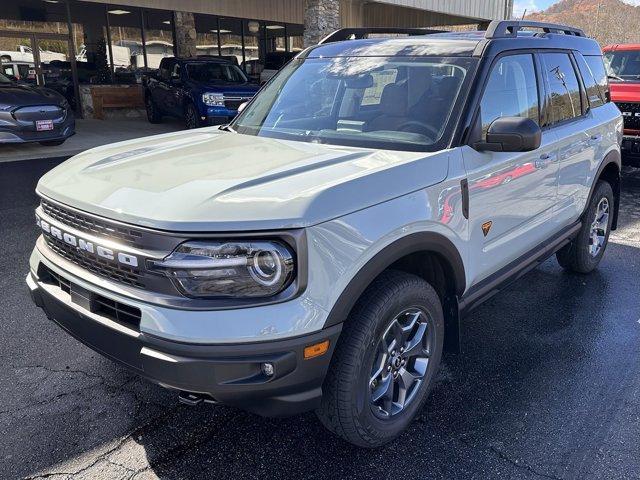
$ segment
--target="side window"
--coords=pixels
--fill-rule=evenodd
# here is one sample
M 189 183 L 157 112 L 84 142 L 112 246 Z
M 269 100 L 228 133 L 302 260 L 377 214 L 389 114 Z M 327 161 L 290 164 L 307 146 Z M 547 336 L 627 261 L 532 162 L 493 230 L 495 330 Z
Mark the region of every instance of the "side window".
M 384 89 L 389 84 L 395 83 L 398 72 L 398 69 L 389 69 L 376 72 L 372 72 L 371 75 L 373 78 L 373 86 L 365 89 L 361 104 L 362 106 L 373 105 L 379 105 L 381 100 Z
M 599 87 L 600 95 L 601 98 L 604 103 L 608 103 L 610 100 L 610 95 L 608 77 L 603 61 L 603 57 L 599 56 L 585 56 L 584 59 L 589 67 Z
M 491 123 L 499 117 L 523 117 L 530 118 L 539 123 L 539 103 L 537 81 L 533 57 L 530 53 L 503 57 L 494 65 L 488 80 L 480 105 L 480 113 L 483 132 L 484 137 Z
M 578 66 L 586 91 L 587 97 L 591 108 L 595 108 L 604 104 L 603 98 L 601 98 L 599 86 L 590 68 L 581 54 L 577 53 L 574 57 Z
M 543 66 L 544 74 L 549 86 L 549 90 L 551 105 L 551 113 L 552 123 L 556 123 L 577 117 L 582 116 L 582 105 L 580 87 L 572 62 L 568 54 L 564 53 L 544 53 L 540 55 Z

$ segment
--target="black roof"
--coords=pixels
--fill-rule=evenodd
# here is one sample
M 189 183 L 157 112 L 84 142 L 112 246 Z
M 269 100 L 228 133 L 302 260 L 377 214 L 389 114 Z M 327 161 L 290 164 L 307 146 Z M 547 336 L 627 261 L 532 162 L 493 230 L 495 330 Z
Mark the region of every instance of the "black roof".
M 562 25 L 524 21 L 493 21 L 485 31 L 447 32 L 416 28 L 403 29 L 399 28 L 350 28 L 338 30 L 321 41 L 319 45 L 303 52 L 302 57 L 380 56 L 492 56 L 506 50 L 523 49 L 564 49 L 580 51 L 583 55 L 602 55 L 601 48 L 596 41 L 585 36 L 582 30 Z M 408 35 L 401 37 L 373 37 L 370 35 L 381 35 L 386 33 Z

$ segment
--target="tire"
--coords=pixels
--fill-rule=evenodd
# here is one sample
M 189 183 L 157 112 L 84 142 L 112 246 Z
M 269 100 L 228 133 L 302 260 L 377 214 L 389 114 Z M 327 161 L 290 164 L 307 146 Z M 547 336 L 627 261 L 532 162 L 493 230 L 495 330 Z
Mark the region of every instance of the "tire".
M 185 107 L 184 120 L 185 118 L 185 127 L 188 129 L 200 128 L 201 124 L 199 114 L 194 104 L 192 103 L 188 103 Z
M 441 359 L 444 334 L 444 320 L 441 302 L 431 285 L 419 277 L 402 272 L 390 270 L 380 275 L 364 292 L 346 321 L 324 384 L 321 405 L 316 412 L 324 426 L 347 441 L 357 446 L 371 448 L 390 442 L 403 432 L 423 406 Z M 384 353 L 394 345 L 400 345 L 397 340 L 383 344 L 380 340 L 393 338 L 395 330 L 391 326 L 393 319 L 398 319 L 403 326 L 415 325 L 413 331 L 418 332 L 424 321 L 426 333 L 419 345 L 418 355 L 424 355 L 423 347 L 428 346 L 429 356 L 427 362 L 410 357 L 405 364 L 398 360 L 397 350 L 394 357 Z M 418 384 L 413 378 L 412 389 L 405 391 L 406 402 L 403 408 L 395 412 L 399 407 L 386 401 L 384 396 L 374 401 L 388 383 L 383 378 L 395 378 L 398 383 L 393 386 L 392 397 L 400 404 L 399 386 L 408 372 L 422 370 L 423 374 Z M 409 333 L 406 346 L 416 341 L 418 334 Z M 408 349 L 404 355 L 417 349 Z M 379 376 L 375 376 L 375 371 L 383 373 Z M 372 376 L 376 379 L 376 383 L 371 381 Z
M 157 124 L 162 122 L 162 116 L 155 105 L 150 95 L 145 95 L 145 107 L 148 121 L 153 124 Z
M 7 55 L 4 55 L 0 56 L 0 61 L 5 62 L 10 62 L 11 60 L 11 56 Z
M 67 139 L 63 139 L 59 140 L 54 140 L 44 141 L 40 141 L 39 144 L 45 146 L 58 146 L 63 144 L 66 140 Z
M 565 269 L 572 272 L 584 274 L 589 273 L 596 269 L 602 258 L 607 247 L 612 224 L 615 201 L 611 185 L 604 181 L 599 181 L 590 200 L 588 208 L 583 218 L 583 224 L 574 240 L 556 253 L 557 262 Z M 604 207 L 606 210 L 606 218 L 603 218 Z

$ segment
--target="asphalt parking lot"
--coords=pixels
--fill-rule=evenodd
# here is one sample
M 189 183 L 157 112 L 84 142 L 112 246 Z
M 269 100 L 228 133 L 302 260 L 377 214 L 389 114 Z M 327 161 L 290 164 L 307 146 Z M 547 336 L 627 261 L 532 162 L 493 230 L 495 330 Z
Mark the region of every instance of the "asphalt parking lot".
M 425 409 L 408 431 L 397 442 L 375 451 L 359 450 L 326 433 L 313 414 L 282 420 L 266 419 L 224 407 L 189 407 L 178 405 L 176 395 L 134 376 L 73 340 L 47 319 L 30 301 L 24 281 L 28 257 L 36 236 L 32 212 L 37 202 L 33 189 L 38 177 L 59 161 L 45 160 L 0 164 L 0 243 L 8 248 L 0 258 L 0 362 L 0 478 L 172 479 L 181 478 L 483 478 L 617 479 L 640 478 L 640 171 L 626 170 L 619 231 L 614 233 L 600 269 L 589 277 L 563 273 L 553 258 L 471 314 L 464 323 L 463 354 L 446 356 L 439 378 Z

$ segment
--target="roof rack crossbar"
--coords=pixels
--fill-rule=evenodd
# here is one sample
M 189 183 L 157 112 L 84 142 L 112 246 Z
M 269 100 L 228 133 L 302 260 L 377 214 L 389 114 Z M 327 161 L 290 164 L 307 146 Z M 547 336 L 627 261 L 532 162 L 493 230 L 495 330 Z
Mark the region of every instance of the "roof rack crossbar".
M 365 38 L 370 34 L 401 34 L 413 36 L 425 35 L 439 33 L 448 33 L 444 30 L 437 30 L 425 28 L 407 28 L 385 27 L 360 27 L 356 28 L 344 28 L 337 30 L 320 40 L 318 44 L 323 44 L 355 39 L 361 39 Z
M 524 28 L 537 28 L 542 30 L 546 33 L 561 33 L 574 36 L 582 37 L 586 36 L 583 30 L 577 28 L 559 24 L 532 21 L 522 20 L 494 20 L 489 25 L 485 34 L 485 39 L 510 38 L 517 37 L 518 31 Z

